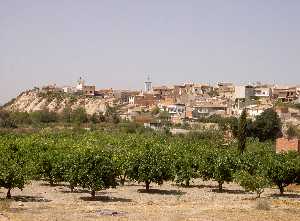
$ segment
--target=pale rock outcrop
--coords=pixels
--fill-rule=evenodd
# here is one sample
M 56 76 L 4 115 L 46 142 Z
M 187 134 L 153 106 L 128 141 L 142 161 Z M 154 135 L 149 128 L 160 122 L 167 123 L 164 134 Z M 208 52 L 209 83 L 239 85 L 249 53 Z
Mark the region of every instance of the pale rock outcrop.
M 89 97 L 75 96 L 71 98 L 70 96 L 62 96 L 59 98 L 53 97 L 55 98 L 48 97 L 44 94 L 42 95 L 37 91 L 31 90 L 22 93 L 8 104 L 4 105 L 4 109 L 10 111 L 31 112 L 46 109 L 50 110 L 48 111 L 62 112 L 67 106 L 74 110 L 75 109 L 80 107 L 85 108 L 86 112 L 91 115 L 95 113 L 101 112 L 105 113 L 106 109 L 106 103 L 103 98 L 93 97 Z

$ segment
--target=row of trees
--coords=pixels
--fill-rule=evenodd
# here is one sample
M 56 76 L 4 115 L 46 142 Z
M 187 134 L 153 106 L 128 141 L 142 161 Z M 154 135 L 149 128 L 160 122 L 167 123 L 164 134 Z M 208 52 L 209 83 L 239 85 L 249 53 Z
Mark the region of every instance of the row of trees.
M 75 124 L 90 123 L 96 123 L 107 122 L 118 123 L 120 120 L 118 116 L 115 108 L 108 107 L 105 114 L 101 113 L 96 113 L 92 115 L 88 115 L 85 109 L 80 107 L 76 109 L 72 109 L 67 107 L 60 113 L 59 113 L 45 109 L 43 110 L 31 112 L 30 113 L 24 112 L 8 112 L 0 109 L 0 127 L 11 128 L 15 128 L 21 125 L 42 124 L 63 122 L 61 123 L 71 123 Z
M 246 138 L 247 137 L 252 137 L 257 138 L 261 141 L 272 140 L 276 139 L 279 136 L 281 136 L 281 123 L 280 119 L 278 115 L 272 108 L 266 110 L 260 115 L 259 115 L 253 120 L 246 118 L 246 111 L 243 112 L 244 116 L 240 116 L 246 120 L 243 123 Z M 199 119 L 200 122 L 207 122 L 216 123 L 219 125 L 221 130 L 226 131 L 231 131 L 232 135 L 238 138 L 239 134 L 239 119 L 235 117 L 224 118 L 220 116 L 214 115 L 207 118 Z
M 152 183 L 161 184 L 165 181 L 170 180 L 188 186 L 193 178 L 201 178 L 205 180 L 214 180 L 218 182 L 219 191 L 223 191 L 223 183 L 235 181 L 249 191 L 256 192 L 259 197 L 266 187 L 277 186 L 283 195 L 285 186 L 300 181 L 300 155 L 294 152 L 277 154 L 270 148 L 270 143 L 261 143 L 256 140 L 247 140 L 247 148 L 241 154 L 236 143 L 225 145 L 215 140 L 205 139 L 200 139 L 194 136 L 186 137 L 172 137 L 153 135 L 151 137 L 137 134 L 113 134 L 94 132 L 85 132 L 75 133 L 71 131 L 56 133 L 43 133 L 26 135 L 20 134 L 2 134 L 0 141 L 0 187 L 8 188 L 7 197 L 11 198 L 11 189 L 16 188 L 22 189 L 26 183 L 33 179 L 40 179 L 48 181 L 50 185 L 60 182 L 68 182 L 72 192 L 76 185 L 90 190 L 92 198 L 98 190 L 125 184 L 126 179 L 144 183 L 147 191 Z

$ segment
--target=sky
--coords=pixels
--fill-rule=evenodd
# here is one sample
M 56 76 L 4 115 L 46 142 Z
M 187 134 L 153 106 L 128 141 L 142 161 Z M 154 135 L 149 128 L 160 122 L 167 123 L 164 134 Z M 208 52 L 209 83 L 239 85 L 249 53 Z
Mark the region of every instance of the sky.
M 24 90 L 53 83 L 60 85 L 75 85 L 77 79 L 82 75 L 88 84 L 92 84 L 99 88 L 134 89 L 143 89 L 143 83 L 149 74 L 154 85 L 169 85 L 187 82 L 212 83 L 223 81 L 241 84 L 257 81 L 282 84 L 300 84 L 300 0 L 146 0 L 4 0 L 0 0 L 0 103 L 3 104 Z

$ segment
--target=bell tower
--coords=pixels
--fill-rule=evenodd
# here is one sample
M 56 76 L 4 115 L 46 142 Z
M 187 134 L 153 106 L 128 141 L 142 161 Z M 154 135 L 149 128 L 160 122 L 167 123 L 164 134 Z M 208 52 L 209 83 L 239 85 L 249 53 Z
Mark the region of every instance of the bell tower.
M 152 82 L 150 80 L 150 76 L 148 75 L 147 79 L 144 83 L 145 87 L 145 92 L 148 93 L 152 90 Z
M 85 86 L 85 81 L 84 80 L 81 76 L 77 82 L 77 84 L 76 89 L 79 90 L 83 90 L 84 84 Z

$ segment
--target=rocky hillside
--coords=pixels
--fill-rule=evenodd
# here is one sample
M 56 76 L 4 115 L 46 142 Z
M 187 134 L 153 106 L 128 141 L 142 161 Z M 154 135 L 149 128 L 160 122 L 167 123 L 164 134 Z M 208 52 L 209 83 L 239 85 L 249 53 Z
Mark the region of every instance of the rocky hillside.
M 106 108 L 106 104 L 104 99 L 95 97 L 87 97 L 78 95 L 74 95 L 61 92 L 41 92 L 37 90 L 30 90 L 20 94 L 20 95 L 3 106 L 4 109 L 8 111 L 14 111 L 29 112 L 36 111 L 44 109 L 48 109 L 50 111 L 61 112 L 64 108 L 69 107 L 73 109 L 80 107 L 84 107 L 88 114 L 92 114 L 98 112 L 105 112 Z

